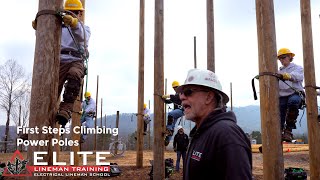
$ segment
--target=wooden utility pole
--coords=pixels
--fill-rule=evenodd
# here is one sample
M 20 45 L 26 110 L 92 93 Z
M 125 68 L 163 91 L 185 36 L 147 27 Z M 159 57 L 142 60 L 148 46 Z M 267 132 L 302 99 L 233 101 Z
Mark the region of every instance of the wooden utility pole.
M 81 86 L 79 94 L 75 102 L 74 103 L 73 111 L 76 112 L 80 112 L 82 109 L 81 105 L 83 98 L 83 87 L 84 81 L 82 78 L 81 85 Z M 72 113 L 72 129 L 75 127 L 81 127 L 81 125 L 82 125 L 80 120 L 81 118 L 81 114 L 77 113 Z M 78 145 L 80 146 L 72 146 L 72 149 L 74 153 L 74 162 L 75 166 L 79 166 L 79 161 L 80 157 L 81 156 L 76 153 L 80 151 L 83 144 Z M 79 143 L 80 141 L 81 134 L 76 134 L 71 131 L 72 133 L 72 139 L 74 140 L 78 140 Z M 83 24 L 85 21 L 85 12 L 84 10 L 80 20 L 81 20 Z M 85 0 L 81 0 L 83 7 L 84 9 L 85 7 Z
M 143 146 L 144 140 L 143 136 L 144 116 L 144 107 L 143 109 L 144 103 L 144 22 L 145 16 L 144 12 L 145 6 L 145 2 L 144 0 L 140 0 L 140 12 L 139 33 L 139 63 L 138 84 L 138 107 L 137 112 L 138 110 L 137 121 L 137 155 L 136 164 L 137 168 L 142 168 L 143 166 Z
M 215 56 L 214 39 L 214 13 L 213 4 L 213 0 L 207 0 L 207 69 L 211 71 L 215 72 Z
M 30 108 L 29 127 L 40 127 L 40 128 L 39 134 L 28 134 L 28 140 L 43 140 L 48 139 L 51 144 L 52 134 L 42 134 L 41 127 L 46 126 L 54 127 L 56 112 L 57 112 L 56 103 L 58 95 L 58 88 L 60 56 L 61 21 L 59 18 L 51 14 L 45 14 L 37 17 L 37 25 L 36 36 L 35 51 L 32 81 L 31 97 Z M 28 148 L 27 159 L 29 160 L 28 165 L 34 165 L 34 151 L 45 151 L 49 153 L 43 156 L 43 162 L 48 162 L 48 165 L 52 165 L 53 161 L 52 157 L 53 147 L 49 145 L 47 146 L 29 146 Z M 39 0 L 39 6 L 38 11 L 47 10 L 51 10 L 55 11 L 58 9 L 62 9 L 63 1 L 61 0 L 54 1 L 48 0 Z M 28 177 L 28 179 L 48 179 L 43 177 Z
M 196 48 L 196 36 L 194 36 L 194 67 L 196 70 L 197 66 L 197 61 Z
M 120 114 L 119 116 L 119 111 L 117 111 L 116 116 L 116 128 L 119 129 L 119 118 Z M 115 143 L 115 156 L 117 154 L 118 150 L 118 143 Z M 115 139 L 116 142 L 118 142 L 119 136 L 118 138 L 118 134 Z
M 266 180 L 280 180 L 284 179 L 283 171 L 284 173 L 283 153 L 280 130 L 278 89 L 279 87 L 277 78 L 273 76 L 266 76 L 260 76 L 259 80 L 260 88 L 260 110 L 261 114 L 262 136 L 263 158 L 263 178 Z M 258 42 L 259 64 L 259 73 L 268 72 L 277 72 L 276 37 L 274 15 L 274 9 L 273 0 L 256 0 L 256 10 L 257 26 Z
M 99 75 L 97 75 L 97 82 L 96 97 L 96 107 L 95 122 L 95 129 L 97 126 L 98 108 L 98 96 L 99 82 Z M 94 134 L 94 151 L 98 150 L 97 149 L 97 134 Z
M 233 110 L 233 106 L 232 95 L 232 81 L 230 84 L 230 102 L 231 112 Z
M 107 127 L 107 115 L 105 113 L 105 127 Z
M 315 89 L 316 85 L 315 76 L 314 60 L 313 43 L 311 21 L 311 15 L 310 0 L 300 0 L 301 16 L 302 37 L 303 47 L 303 55 L 305 84 L 306 99 L 307 109 L 307 119 L 308 133 L 310 165 L 310 180 L 316 180 L 320 179 L 320 128 L 319 123 L 317 119 L 318 112 L 317 99 L 317 94 Z
M 103 117 L 102 113 L 103 115 L 102 110 L 103 102 L 103 98 L 101 98 L 101 105 L 100 112 L 101 110 L 100 114 L 101 118 L 100 127 L 104 126 L 103 125 L 102 121 Z
M 153 148 L 154 165 L 153 168 L 153 180 L 160 180 L 164 179 L 164 174 L 165 176 L 164 169 L 164 129 L 164 106 L 163 101 L 161 97 L 164 91 L 164 76 L 163 41 L 164 17 L 163 0 L 155 0 L 155 21 L 154 57 L 154 141 Z

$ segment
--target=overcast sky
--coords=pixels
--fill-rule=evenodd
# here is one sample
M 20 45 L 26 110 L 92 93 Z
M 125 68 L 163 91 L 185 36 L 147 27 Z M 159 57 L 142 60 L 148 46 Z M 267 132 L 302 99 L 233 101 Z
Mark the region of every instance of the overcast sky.
M 89 44 L 90 57 L 89 61 L 88 88 L 95 100 L 97 76 L 99 74 L 99 116 L 100 114 L 100 99 L 103 98 L 103 115 L 115 114 L 118 109 L 122 113 L 137 112 L 138 86 L 139 8 L 139 0 L 87 0 L 85 22 L 91 29 L 91 38 Z M 224 92 L 230 96 L 230 85 L 232 81 L 233 106 L 259 105 L 259 100 L 254 101 L 251 85 L 251 79 L 258 74 L 258 51 L 255 4 L 255 0 L 214 0 L 215 36 L 215 66 L 216 72 L 222 84 Z M 197 67 L 206 70 L 206 51 L 207 47 L 206 40 L 206 0 L 171 0 L 164 2 L 164 77 L 168 79 L 168 93 L 173 93 L 171 86 L 172 81 L 176 80 L 183 83 L 189 69 L 193 68 L 193 40 L 195 35 L 197 40 Z M 25 68 L 27 72 L 32 73 L 36 36 L 31 24 L 38 10 L 38 0 L 8 0 L 0 2 L 2 9 L 0 13 L 2 25 L 0 31 L 1 36 L 0 43 L 0 65 L 9 59 L 15 59 Z M 274 0 L 274 5 L 276 28 L 277 49 L 284 47 L 288 48 L 297 55 L 293 62 L 303 66 L 302 42 L 300 10 L 300 0 Z M 145 0 L 145 102 L 151 101 L 151 110 L 153 113 L 153 106 L 154 34 L 154 0 Z M 320 21 L 319 17 L 320 9 L 320 2 L 316 0 L 311 0 L 314 55 L 316 76 L 316 84 L 320 85 L 319 77 L 320 57 Z M 259 90 L 258 81 L 256 81 L 256 89 Z

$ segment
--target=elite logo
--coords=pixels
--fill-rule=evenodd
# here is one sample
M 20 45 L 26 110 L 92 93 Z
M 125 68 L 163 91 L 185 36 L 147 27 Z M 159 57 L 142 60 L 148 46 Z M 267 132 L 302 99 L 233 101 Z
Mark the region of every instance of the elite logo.
M 28 160 L 24 160 L 24 159 L 21 154 L 17 149 L 9 162 L 8 160 L 8 162 L 5 169 L 3 173 L 3 176 L 31 176 L 32 174 L 28 169 L 27 162 L 28 164 Z
M 193 150 L 192 154 L 191 159 L 193 159 L 197 161 L 200 161 L 201 159 L 201 157 L 202 153 L 197 151 Z

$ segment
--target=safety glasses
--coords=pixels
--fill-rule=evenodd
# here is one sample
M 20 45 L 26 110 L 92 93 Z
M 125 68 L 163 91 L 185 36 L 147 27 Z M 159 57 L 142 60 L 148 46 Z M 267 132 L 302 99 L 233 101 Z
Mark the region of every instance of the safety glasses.
M 184 94 L 186 97 L 191 96 L 193 93 L 198 92 L 209 92 L 209 91 L 201 89 L 184 89 L 180 92 L 179 93 L 180 95 Z
M 288 55 L 282 55 L 277 58 L 280 60 L 285 59 L 287 56 Z

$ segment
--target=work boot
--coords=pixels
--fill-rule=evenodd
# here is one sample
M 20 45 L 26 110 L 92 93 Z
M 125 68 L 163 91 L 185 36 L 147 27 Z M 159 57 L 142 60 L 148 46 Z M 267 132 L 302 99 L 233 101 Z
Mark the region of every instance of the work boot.
M 58 122 L 62 127 L 63 129 L 65 126 L 68 122 L 71 117 L 71 112 L 69 111 L 63 110 L 59 110 L 56 116 L 56 119 Z
M 170 142 L 169 138 L 166 137 L 164 141 L 165 142 L 165 146 L 168 146 Z
M 291 131 L 289 130 L 284 130 L 284 133 L 282 135 L 282 141 L 291 142 L 292 142 L 293 138 L 293 135 Z

